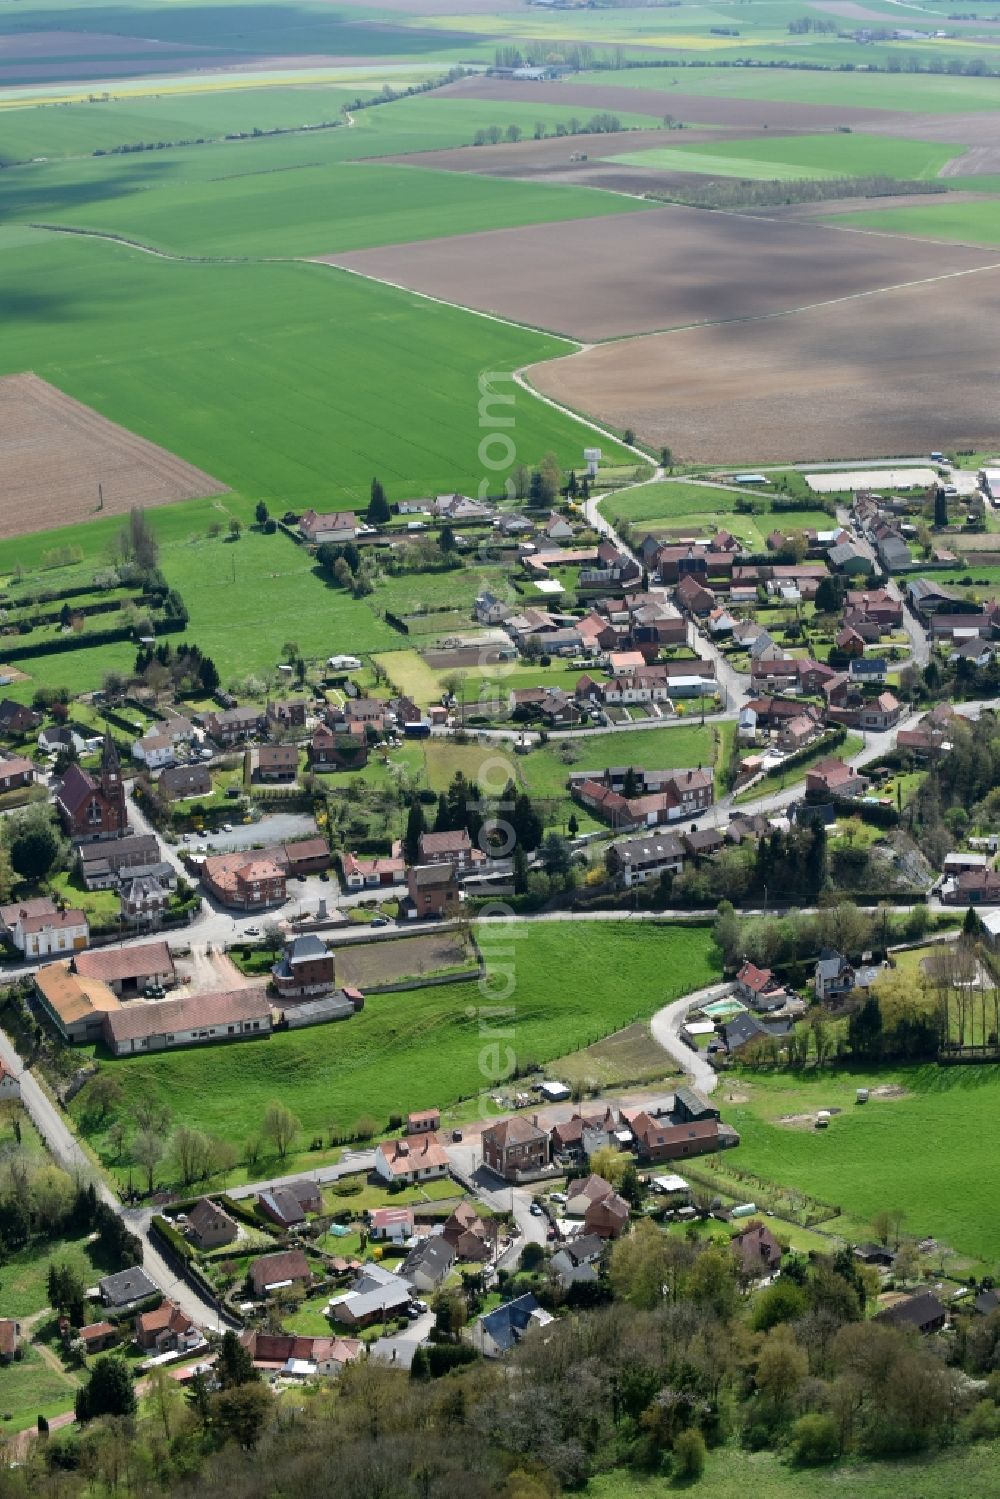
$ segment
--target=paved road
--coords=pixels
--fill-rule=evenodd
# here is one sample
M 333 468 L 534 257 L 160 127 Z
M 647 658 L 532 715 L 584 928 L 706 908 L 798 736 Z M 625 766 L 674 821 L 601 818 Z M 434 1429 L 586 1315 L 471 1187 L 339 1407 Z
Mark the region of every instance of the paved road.
M 435 1321 L 435 1314 L 429 1310 L 418 1319 L 410 1322 L 406 1329 L 389 1337 L 380 1337 L 369 1345 L 369 1357 L 409 1370 L 417 1347 L 428 1342 L 430 1333 Z
M 100 1175 L 70 1129 L 60 1109 L 52 1100 L 31 1071 L 26 1069 L 10 1038 L 0 1030 L 0 1059 L 20 1080 L 22 1102 L 55 1160 L 73 1175 L 95 1183 L 101 1199 L 122 1217 L 131 1230 L 143 1240 L 145 1269 L 161 1290 L 170 1295 L 200 1327 L 218 1329 L 220 1324 L 217 1314 L 186 1282 L 180 1281 L 159 1254 L 149 1236 L 150 1211 L 127 1210 Z
M 374 1150 L 345 1151 L 340 1162 L 309 1170 L 299 1171 L 290 1175 L 279 1176 L 228 1189 L 228 1195 L 235 1199 L 245 1198 L 302 1180 L 310 1180 L 320 1184 L 336 1181 L 343 1176 L 374 1169 Z
M 718 1075 L 703 1053 L 693 1050 L 681 1040 L 680 1030 L 690 1012 L 703 1005 L 727 996 L 733 991 L 734 986 L 728 982 L 708 987 L 683 997 L 657 1011 L 650 1020 L 652 1037 L 678 1064 L 699 1091 L 705 1095 L 710 1095 L 718 1085 Z

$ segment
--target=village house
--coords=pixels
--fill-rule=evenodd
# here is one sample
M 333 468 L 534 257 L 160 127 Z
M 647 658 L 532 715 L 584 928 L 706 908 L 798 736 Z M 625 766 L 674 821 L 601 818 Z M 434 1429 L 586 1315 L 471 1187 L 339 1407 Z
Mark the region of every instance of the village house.
M 659 877 L 664 873 L 680 873 L 684 863 L 684 848 L 679 837 L 673 833 L 666 832 L 646 837 L 637 837 L 612 844 L 606 852 L 605 861 L 609 874 L 626 889 Z
M 87 890 L 119 888 L 124 871 L 153 873 L 165 883 L 172 886 L 176 883 L 177 876 L 173 866 L 163 861 L 159 844 L 154 834 L 141 834 L 106 840 L 96 843 L 81 843 L 78 847 L 78 870 Z
M 565 1291 L 574 1285 L 596 1285 L 599 1278 L 597 1266 L 605 1250 L 606 1240 L 596 1234 L 580 1234 L 569 1241 L 554 1253 L 550 1262 L 550 1268 Z
M 627 1229 L 630 1215 L 628 1204 L 616 1191 L 610 1193 L 589 1205 L 584 1217 L 584 1231 L 586 1235 L 591 1235 L 604 1240 L 616 1239 Z
M 872 590 L 848 590 L 845 596 L 845 609 L 857 611 L 865 618 L 887 628 L 895 628 L 901 626 L 903 621 L 903 607 L 901 602 L 884 589 Z
M 759 1280 L 774 1275 L 780 1267 L 782 1255 L 781 1246 L 772 1232 L 761 1222 L 755 1221 L 748 1224 L 731 1239 L 730 1248 L 737 1259 L 742 1273 L 751 1280 Z
M 817 762 L 806 771 L 806 792 L 821 795 L 843 797 L 860 797 L 866 793 L 869 783 L 868 778 L 836 756 L 829 756 Z
M 384 1180 L 390 1183 L 412 1184 L 417 1182 L 447 1176 L 450 1161 L 444 1147 L 433 1134 L 422 1134 L 384 1141 L 377 1146 L 375 1152 L 375 1172 Z
M 29 786 L 34 780 L 35 768 L 32 762 L 22 757 L 14 756 L 0 759 L 0 793 L 4 793 Z
M 946 883 L 942 890 L 942 900 L 949 905 L 969 906 L 992 905 L 1000 904 L 1000 872 L 990 869 L 966 870 L 954 880 Z
M 200 722 L 206 734 L 219 746 L 224 747 L 246 740 L 264 731 L 266 724 L 265 715 L 259 708 L 250 706 L 237 706 L 220 711 L 212 710 L 200 716 Z
M 414 1234 L 414 1213 L 412 1207 L 388 1207 L 368 1210 L 368 1237 L 372 1243 L 391 1243 L 397 1245 L 405 1244 Z
M 862 729 L 878 732 L 884 732 L 894 727 L 898 723 L 901 713 L 901 704 L 892 692 L 885 691 L 873 702 L 866 703 L 860 708 L 859 722 Z
M 789 1020 L 765 1020 L 758 1015 L 747 1012 L 736 1016 L 722 1026 L 723 1036 L 727 1050 L 731 1053 L 735 1053 L 750 1045 L 754 1045 L 765 1040 L 782 1040 L 793 1030 L 793 1023 Z
M 21 1099 L 21 1086 L 19 1078 L 6 1063 L 0 1062 L 0 1102 L 6 1102 Z
M 341 867 L 345 887 L 350 890 L 391 886 L 403 882 L 406 875 L 406 864 L 400 853 L 396 852 L 397 844 L 392 855 L 360 856 L 353 852 L 346 852 L 341 855 Z
M 202 1334 L 191 1320 L 173 1301 L 165 1298 L 158 1308 L 140 1314 L 135 1320 L 136 1340 L 141 1349 L 159 1354 L 181 1351 L 186 1352 L 201 1346 L 204 1341 Z
M 224 1041 L 245 1040 L 269 1035 L 272 1028 L 271 1005 L 260 989 L 248 987 L 238 990 L 207 993 L 107 1010 L 101 1028 L 105 1043 L 115 1056 Z
M 363 1328 L 405 1312 L 412 1299 L 412 1288 L 402 1277 L 376 1264 L 365 1264 L 351 1289 L 334 1297 L 330 1302 L 328 1310 L 336 1321 L 351 1327 Z
M 158 734 L 150 731 L 141 738 L 135 740 L 132 745 L 132 757 L 150 772 L 171 766 L 175 759 L 176 754 L 174 742 L 169 735 Z
M 947 1320 L 947 1311 L 943 1304 L 930 1292 L 922 1292 L 898 1301 L 876 1313 L 874 1320 L 894 1327 L 915 1329 L 924 1336 L 944 1330 Z
M 55 805 L 66 833 L 74 840 L 86 841 L 117 838 L 126 832 L 128 824 L 125 792 L 117 746 L 108 734 L 104 740 L 99 771 L 96 777 L 75 762 L 69 765 L 64 776 L 54 789 Z
M 298 767 L 298 750 L 295 744 L 265 744 L 255 748 L 251 752 L 252 779 L 262 782 L 286 782 L 295 780 Z
M 445 1222 L 441 1237 L 454 1248 L 456 1259 L 460 1261 L 482 1263 L 490 1261 L 494 1255 L 497 1243 L 497 1219 L 483 1219 L 469 1201 L 461 1201 Z
M 89 927 L 84 913 L 79 910 L 61 910 L 49 896 L 32 898 L 0 907 L 0 931 L 8 944 L 29 958 L 61 955 L 85 947 L 89 938 Z
M 298 1248 L 261 1256 L 252 1262 L 248 1272 L 249 1285 L 253 1295 L 260 1299 L 276 1290 L 293 1285 L 310 1286 L 312 1273 L 304 1252 Z
M 113 1324 L 107 1320 L 88 1324 L 79 1329 L 77 1335 L 82 1342 L 87 1356 L 92 1356 L 115 1345 L 119 1336 L 119 1329 Z
M 407 919 L 437 918 L 446 919 L 457 913 L 460 898 L 454 863 L 415 864 L 407 870 L 408 902 L 406 908 Z
M 453 523 L 457 522 L 480 521 L 492 518 L 493 512 L 491 507 L 459 492 L 437 496 L 431 506 L 431 514 L 437 519 Z
M 631 1118 L 631 1126 L 639 1161 L 651 1163 L 694 1156 L 736 1146 L 739 1142 L 738 1134 L 714 1118 L 675 1124 L 668 1119 L 657 1119 L 643 1111 Z
M 102 1303 L 117 1310 L 124 1310 L 158 1294 L 156 1285 L 141 1267 L 135 1266 L 104 1277 L 98 1283 L 98 1293 Z
M 298 524 L 299 533 L 308 544 L 318 546 L 328 542 L 346 542 L 354 539 L 357 534 L 358 526 L 354 512 L 348 511 L 319 513 L 310 507 L 301 517 Z
M 272 982 L 279 996 L 286 1000 L 326 993 L 334 986 L 335 957 L 317 934 L 302 934 L 287 944 L 281 957 L 271 969 Z
M 290 699 L 284 700 L 266 701 L 265 716 L 267 726 L 279 732 L 305 727 L 308 708 L 307 699 Z
M 358 722 L 353 722 L 337 731 L 322 723 L 317 726 L 313 733 L 308 750 L 310 767 L 317 772 L 360 769 L 367 764 L 369 752 L 368 741 L 364 725 Z
M 473 614 L 477 623 L 488 626 L 499 625 L 514 612 L 512 608 L 487 589 L 474 600 Z
M 201 1197 L 189 1212 L 187 1227 L 190 1236 L 202 1251 L 234 1242 L 239 1236 L 239 1225 L 223 1208 L 207 1197 Z
M 210 856 L 204 859 L 200 871 L 202 884 L 222 905 L 243 910 L 262 909 L 268 906 L 283 904 L 287 893 L 285 870 L 264 851 L 243 852 Z
M 347 1365 L 361 1358 L 365 1345 L 361 1340 L 334 1336 L 279 1333 L 250 1330 L 240 1334 L 240 1340 L 250 1357 L 253 1367 L 267 1376 L 304 1379 L 339 1375 Z
M 784 721 L 779 730 L 778 739 L 781 747 L 790 752 L 794 752 L 805 747 L 819 732 L 822 726 L 817 714 L 812 711 L 804 711 Z
M 736 976 L 736 993 L 739 998 L 757 1010 L 771 1011 L 783 1008 L 787 1002 L 789 997 L 787 990 L 775 977 L 770 969 L 760 969 L 749 961 L 745 961 Z
M 406 1280 L 418 1291 L 429 1293 L 436 1291 L 451 1271 L 456 1259 L 455 1248 L 441 1235 L 430 1235 L 417 1243 L 410 1251 L 399 1268 L 399 1275 Z
M 851 682 L 863 685 L 881 685 L 886 679 L 889 662 L 883 657 L 852 657 L 848 664 L 848 675 Z
M 468 1331 L 469 1342 L 487 1358 L 499 1358 L 509 1354 L 530 1330 L 546 1326 L 554 1320 L 552 1314 L 543 1309 L 534 1296 L 529 1293 L 514 1299 L 479 1317 Z
M 169 801 L 174 801 L 211 795 L 213 788 L 211 773 L 206 765 L 197 763 L 190 765 L 182 765 L 164 769 L 157 780 L 157 788 L 160 795 Z
M 537 1175 L 545 1170 L 549 1162 L 549 1134 L 527 1117 L 515 1115 L 488 1127 L 482 1132 L 481 1143 L 484 1164 L 507 1182 L 516 1182 Z
M 322 1210 L 322 1200 L 318 1185 L 308 1180 L 301 1180 L 268 1189 L 258 1195 L 257 1202 L 258 1211 L 279 1227 L 285 1230 L 303 1225 L 309 1212 L 316 1213 Z
M 42 715 L 24 705 L 5 697 L 0 703 L 0 734 L 9 737 L 21 737 L 36 730 L 42 722 Z

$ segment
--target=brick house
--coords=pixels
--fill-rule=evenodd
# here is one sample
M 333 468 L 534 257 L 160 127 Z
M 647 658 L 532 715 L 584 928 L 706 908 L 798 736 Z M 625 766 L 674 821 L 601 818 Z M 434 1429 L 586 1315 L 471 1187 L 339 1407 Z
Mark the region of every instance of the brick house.
M 211 774 L 207 766 L 199 764 L 170 767 L 163 770 L 157 782 L 157 787 L 161 796 L 171 801 L 211 795 L 213 787 Z
M 32 762 L 22 757 L 9 757 L 0 759 L 0 793 L 29 786 L 34 780 L 35 769 Z
M 343 542 L 351 540 L 357 535 L 357 522 L 355 514 L 350 511 L 319 513 L 310 507 L 301 517 L 298 528 L 303 539 L 313 545 L 321 545 L 326 542 Z
M 477 859 L 478 850 L 473 850 L 470 835 L 466 829 L 450 831 L 421 833 L 418 842 L 418 864 L 424 865 L 437 864 L 451 864 L 458 873 L 468 872 Z
M 271 970 L 272 981 L 279 995 L 284 999 L 299 998 L 328 992 L 334 985 L 335 965 L 334 955 L 316 934 L 305 934 L 297 937 L 287 945 L 282 956 Z
M 267 701 L 265 713 L 268 724 L 278 729 L 300 728 L 305 726 L 308 705 L 304 698 L 280 701 Z
M 739 1261 L 743 1273 L 755 1280 L 772 1275 L 779 1269 L 782 1256 L 781 1246 L 772 1232 L 761 1222 L 752 1222 L 732 1238 L 730 1248 Z
M 284 903 L 287 891 L 285 870 L 271 857 L 261 853 L 238 853 L 206 857 L 201 867 L 201 879 L 206 889 L 224 905 L 242 910 L 259 909 Z
M 171 1300 L 165 1299 L 157 1309 L 140 1314 L 136 1319 L 136 1339 L 141 1349 L 158 1353 L 188 1350 L 200 1346 L 204 1340 L 199 1330 L 187 1315 Z
M 259 746 L 253 753 L 253 779 L 265 782 L 278 782 L 294 780 L 297 774 L 298 764 L 298 748 L 293 744 L 267 744 Z
M 829 756 L 819 761 L 806 771 L 806 788 L 808 792 L 845 797 L 858 797 L 865 793 L 869 784 L 868 778 L 836 756 Z
M 353 852 L 346 852 L 341 855 L 341 868 L 345 886 L 352 890 L 390 886 L 405 881 L 406 867 L 404 859 L 395 852 L 389 857 L 379 855 L 367 857 L 360 856 Z
M 324 724 L 317 725 L 309 745 L 309 759 L 311 767 L 318 772 L 359 769 L 367 764 L 369 752 L 367 738 L 363 725 L 353 722 L 336 732 Z
M 584 1231 L 605 1240 L 618 1238 L 627 1228 L 630 1214 L 628 1204 L 617 1192 L 613 1191 L 606 1196 L 590 1204 L 584 1216 Z
M 545 1169 L 549 1162 L 549 1135 L 534 1122 L 522 1116 L 515 1115 L 485 1129 L 482 1133 L 481 1140 L 484 1163 L 497 1174 L 506 1180 L 515 1182 L 525 1175 L 533 1174 Z
M 454 866 L 451 862 L 411 866 L 407 872 L 407 883 L 409 903 L 406 915 L 411 919 L 430 917 L 447 918 L 456 914 L 459 903 L 459 893 Z
M 695 1156 L 737 1144 L 739 1137 L 721 1129 L 718 1121 L 713 1119 L 697 1122 L 674 1124 L 668 1121 L 654 1119 L 644 1111 L 633 1118 L 632 1129 L 640 1161 L 657 1162 Z

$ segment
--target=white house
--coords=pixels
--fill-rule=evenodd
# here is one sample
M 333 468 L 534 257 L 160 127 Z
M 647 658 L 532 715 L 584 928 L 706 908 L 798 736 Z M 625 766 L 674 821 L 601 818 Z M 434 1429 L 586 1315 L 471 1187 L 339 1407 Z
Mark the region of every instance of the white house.
M 382 1142 L 375 1150 L 375 1170 L 380 1177 L 387 1182 L 408 1184 L 447 1175 L 449 1163 L 446 1151 L 433 1134 L 422 1134 Z
M 85 948 L 89 939 L 89 926 L 84 912 L 77 909 L 61 911 L 44 899 L 29 904 L 38 908 L 48 903 L 50 910 L 20 908 L 7 926 L 12 944 L 27 958 L 57 957 Z
M 344 542 L 353 539 L 359 533 L 355 514 L 351 511 L 319 513 L 310 507 L 301 517 L 299 523 L 299 530 L 304 539 L 311 544 L 318 545 L 328 542 Z
M 563 540 L 570 539 L 574 534 L 573 529 L 567 519 L 556 512 L 551 512 L 545 530 L 547 537 L 553 540 Z
M 19 1078 L 0 1060 L 0 1102 L 20 1099 L 21 1093 Z
M 167 734 L 151 733 L 133 742 L 132 749 L 132 757 L 151 771 L 168 767 L 174 763 L 175 755 L 175 746 L 172 737 Z

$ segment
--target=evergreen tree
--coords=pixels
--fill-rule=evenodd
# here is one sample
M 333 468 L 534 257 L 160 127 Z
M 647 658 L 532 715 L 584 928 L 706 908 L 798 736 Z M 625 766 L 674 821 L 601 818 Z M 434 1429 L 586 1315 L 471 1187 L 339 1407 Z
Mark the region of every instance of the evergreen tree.
M 575 838 L 579 831 L 579 823 L 577 818 L 575 812 L 571 812 L 567 824 L 567 830 L 570 838 Z
M 946 528 L 949 522 L 947 498 L 943 488 L 939 486 L 935 490 L 934 511 L 934 524 L 936 528 Z
M 849 1041 L 852 1051 L 856 1056 L 867 1059 L 877 1059 L 881 1051 L 883 1021 L 879 1004 L 875 994 L 870 994 L 861 1009 L 852 1015 L 849 1022 Z
M 84 1422 L 104 1415 L 127 1416 L 135 1413 L 137 1404 L 133 1380 L 128 1366 L 120 1356 L 105 1355 L 97 1359 L 87 1384 L 78 1390 L 75 1404 L 77 1421 Z
M 438 541 L 439 548 L 446 556 L 456 549 L 456 539 L 454 530 L 449 524 L 445 524 L 440 531 Z
M 409 807 L 404 838 L 404 855 L 407 861 L 412 864 L 417 862 L 418 856 L 418 848 L 420 835 L 426 830 L 426 820 L 422 805 L 418 799 L 414 798 Z
M 451 827 L 448 800 L 446 795 L 443 791 L 439 795 L 434 825 L 434 832 L 450 831 Z
M 257 525 L 261 526 L 265 525 L 269 518 L 269 511 L 265 502 L 262 500 L 257 502 L 255 509 L 255 520 Z
M 216 1372 L 224 1389 L 228 1389 L 259 1380 L 259 1372 L 254 1368 L 250 1353 L 242 1344 L 234 1331 L 227 1330 L 223 1338 L 216 1365 Z
M 371 483 L 370 500 L 367 512 L 367 522 L 372 525 L 386 524 L 390 518 L 390 510 L 383 486 L 378 478 L 373 478 Z
M 527 793 L 522 792 L 517 797 L 510 820 L 519 846 L 529 853 L 537 849 L 541 841 L 543 830 L 542 819 L 535 810 Z
M 513 887 L 515 895 L 521 895 L 527 892 L 528 885 L 528 876 L 529 872 L 527 855 L 521 843 L 515 843 L 513 854 Z

